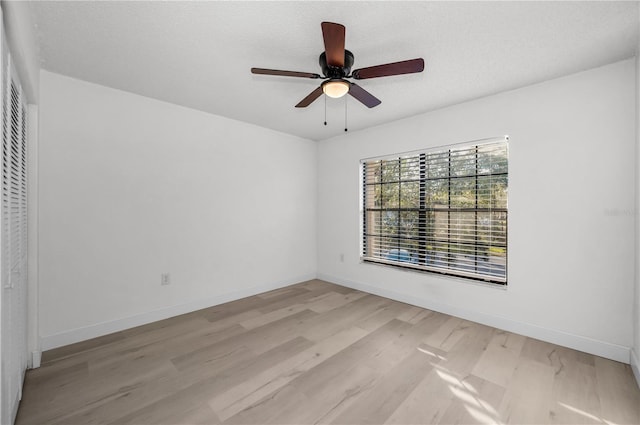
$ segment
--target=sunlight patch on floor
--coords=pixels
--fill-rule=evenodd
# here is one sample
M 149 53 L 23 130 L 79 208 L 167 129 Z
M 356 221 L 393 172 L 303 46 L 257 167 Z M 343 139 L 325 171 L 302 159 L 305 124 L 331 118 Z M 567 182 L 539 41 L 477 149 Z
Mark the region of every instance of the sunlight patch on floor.
M 421 352 L 423 353 L 431 356 L 438 359 L 439 360 L 446 360 L 446 358 L 442 356 L 425 349 L 420 347 L 416 348 Z
M 498 413 L 492 405 L 479 397 L 478 392 L 474 386 L 469 383 L 459 379 L 450 373 L 440 365 L 435 365 L 437 375 L 448 384 L 448 387 L 452 394 L 462 403 L 469 414 L 475 419 L 481 423 L 492 424 L 501 424 Z
M 602 423 L 610 425 L 617 425 L 617 424 L 613 422 L 607 421 L 594 415 L 577 408 L 561 402 L 558 402 L 559 405 L 571 411 L 591 420 L 595 421 L 599 423 Z

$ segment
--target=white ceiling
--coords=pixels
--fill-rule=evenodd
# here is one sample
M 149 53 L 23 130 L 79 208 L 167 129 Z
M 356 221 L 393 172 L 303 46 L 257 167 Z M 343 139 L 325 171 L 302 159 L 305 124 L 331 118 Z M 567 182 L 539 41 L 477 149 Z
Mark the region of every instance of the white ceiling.
M 339 1 L 317 2 L 192 2 L 41 1 L 30 4 L 38 30 L 43 69 L 319 141 L 344 132 L 344 99 L 327 99 L 328 126 L 323 126 L 325 101 L 322 97 L 304 110 L 293 106 L 319 85 L 319 80 L 251 75 L 250 67 L 259 67 L 319 73 L 318 56 L 324 50 L 320 25 L 322 21 L 338 22 L 346 26 L 346 47 L 356 55 L 353 69 L 419 57 L 426 59 L 424 73 L 364 80 L 358 83 L 383 101 L 381 105 L 370 110 L 348 96 L 348 128 L 353 131 L 476 98 L 610 63 L 633 56 L 638 46 L 639 2 L 418 2 L 345 2 Z

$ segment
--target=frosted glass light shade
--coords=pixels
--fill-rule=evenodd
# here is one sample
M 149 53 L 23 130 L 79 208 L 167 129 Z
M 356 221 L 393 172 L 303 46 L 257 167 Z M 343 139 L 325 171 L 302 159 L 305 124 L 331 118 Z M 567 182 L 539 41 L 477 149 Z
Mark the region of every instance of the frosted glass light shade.
M 328 96 L 334 98 L 339 98 L 345 95 L 349 90 L 349 83 L 345 81 L 339 80 L 329 81 L 323 84 L 322 88 L 324 93 Z

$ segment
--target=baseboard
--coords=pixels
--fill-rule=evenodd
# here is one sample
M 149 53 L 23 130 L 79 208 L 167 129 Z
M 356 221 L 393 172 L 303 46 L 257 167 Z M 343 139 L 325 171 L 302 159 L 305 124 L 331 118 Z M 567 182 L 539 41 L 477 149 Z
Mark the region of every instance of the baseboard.
M 392 299 L 409 304 L 436 311 L 497 328 L 581 351 L 628 364 L 630 360 L 630 348 L 560 331 L 489 314 L 462 309 L 458 307 L 408 295 L 366 284 L 319 273 L 317 278 L 326 281 Z
M 630 352 L 630 364 L 635 378 L 639 388 L 640 388 L 640 360 L 638 356 L 638 354 L 633 348 Z
M 48 350 L 94 338 L 116 332 L 187 313 L 232 301 L 316 278 L 316 274 L 309 274 L 290 279 L 271 282 L 238 291 L 231 292 L 205 299 L 196 300 L 183 304 L 168 307 L 124 318 L 74 329 L 56 334 L 42 337 L 41 342 L 42 351 Z
M 42 352 L 43 351 L 32 351 L 31 354 L 31 358 L 29 359 L 28 366 L 29 368 L 34 369 L 39 368 L 41 364 Z

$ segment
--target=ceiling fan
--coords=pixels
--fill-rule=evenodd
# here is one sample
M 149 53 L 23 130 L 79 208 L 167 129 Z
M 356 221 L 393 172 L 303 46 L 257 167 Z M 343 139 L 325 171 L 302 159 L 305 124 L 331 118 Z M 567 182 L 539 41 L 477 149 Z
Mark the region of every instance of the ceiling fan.
M 358 69 L 351 71 L 354 60 L 354 56 L 350 51 L 345 49 L 345 27 L 340 24 L 329 22 L 322 22 L 321 26 L 324 40 L 325 51 L 320 54 L 319 61 L 323 76 L 313 73 L 257 68 L 251 68 L 251 73 L 256 74 L 321 79 L 326 80 L 318 87 L 296 105 L 297 108 L 307 107 L 324 93 L 329 97 L 338 98 L 348 93 L 369 108 L 379 105 L 381 101 L 363 88 L 346 79 L 351 78 L 357 80 L 421 72 L 424 68 L 424 60 L 419 58 Z

